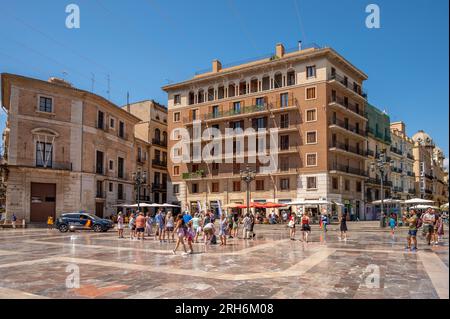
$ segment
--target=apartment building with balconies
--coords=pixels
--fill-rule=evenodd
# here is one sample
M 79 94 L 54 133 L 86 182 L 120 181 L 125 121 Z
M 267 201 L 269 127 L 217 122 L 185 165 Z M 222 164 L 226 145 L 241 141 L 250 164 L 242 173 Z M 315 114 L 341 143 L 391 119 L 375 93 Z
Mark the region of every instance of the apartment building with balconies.
M 413 153 L 414 157 L 414 167 L 415 179 L 417 194 L 421 198 L 433 200 L 433 182 L 434 178 L 433 169 L 433 154 L 435 146 L 434 142 L 430 136 L 426 133 L 421 130 L 412 136 L 412 140 L 414 141 Z
M 245 202 L 245 185 L 241 180 L 239 172 L 249 166 L 256 171 L 256 179 L 251 185 L 251 200 L 258 202 L 272 201 L 281 203 L 301 198 L 308 199 L 324 198 L 344 204 L 349 214 L 359 214 L 362 209 L 364 181 L 366 177 L 365 164 L 366 126 L 367 118 L 363 115 L 367 97 L 362 90 L 363 81 L 368 78 L 365 74 L 332 49 L 316 47 L 288 50 L 278 43 L 275 53 L 265 58 L 242 64 L 224 66 L 217 60 L 213 61 L 212 68 L 206 72 L 196 74 L 192 79 L 163 87 L 168 94 L 169 160 L 169 200 L 180 203 L 185 207 L 195 208 L 198 202 L 214 209 L 219 201 L 223 204 Z M 231 158 L 230 163 L 211 163 L 203 160 L 177 163 L 173 161 L 172 155 L 182 155 L 179 131 L 185 128 L 192 137 L 194 128 L 199 122 L 202 129 L 215 128 L 221 132 L 219 144 L 223 146 L 228 138 L 233 140 L 233 151 L 225 156 Z M 277 169 L 268 173 L 263 171 L 264 164 L 260 161 L 249 164 L 250 151 L 248 140 L 243 143 L 232 136 L 224 136 L 226 128 L 278 130 Z M 265 146 L 257 138 L 258 151 L 269 150 L 270 146 L 267 137 Z M 194 149 L 193 143 L 189 142 L 189 151 Z M 202 147 L 210 142 L 203 140 Z
M 134 149 L 134 125 L 140 120 L 121 109 L 109 101 L 95 94 L 73 87 L 65 81 L 54 78 L 44 81 L 23 76 L 1 73 L 2 106 L 7 114 L 7 120 L 4 136 L 5 163 L 8 170 L 6 197 L 6 211 L 8 215 L 15 214 L 18 218 L 33 222 L 45 222 L 48 216 L 58 217 L 62 212 L 86 210 L 100 216 L 108 216 L 116 210 L 115 205 L 132 200 L 133 186 L 130 172 L 135 169 Z
M 147 172 L 147 184 L 140 188 L 141 195 L 136 194 L 142 201 L 146 201 L 158 203 L 165 203 L 167 200 L 167 147 L 168 143 L 167 118 L 167 107 L 152 100 L 146 100 L 138 102 L 121 107 L 142 120 L 135 126 L 135 137 L 140 141 L 146 143 L 147 147 L 144 153 L 144 146 L 141 145 L 142 149 L 141 156 L 137 156 L 138 162 L 138 167 Z M 148 156 L 144 159 L 144 154 Z
M 379 160 L 382 153 L 385 161 L 389 163 L 392 159 L 390 152 L 391 139 L 390 128 L 390 118 L 387 114 L 376 107 L 368 103 L 365 108 L 365 115 L 368 120 L 366 128 L 367 135 L 366 148 L 366 154 L 365 169 L 368 177 L 365 182 L 364 189 L 365 194 L 364 201 L 364 213 L 361 219 L 368 220 L 375 220 L 379 219 L 380 207 L 372 204 L 372 202 L 381 199 L 381 179 L 383 178 L 383 186 L 384 198 L 389 198 L 391 195 L 392 185 L 390 169 L 387 169 L 383 177 L 378 171 L 371 171 L 371 163 Z
M 412 139 L 407 136 L 405 123 L 400 121 L 401 122 L 392 122 L 390 126 L 392 143 L 391 141 L 390 152 L 394 164 L 391 168 L 392 194 L 392 198 L 405 200 L 416 197 L 414 163 L 413 149 L 414 143 Z

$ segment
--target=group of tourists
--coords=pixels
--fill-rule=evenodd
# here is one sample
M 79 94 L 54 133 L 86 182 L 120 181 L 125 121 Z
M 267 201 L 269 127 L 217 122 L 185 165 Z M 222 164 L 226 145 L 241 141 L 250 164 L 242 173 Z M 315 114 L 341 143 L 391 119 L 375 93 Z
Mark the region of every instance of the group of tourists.
M 420 213 L 412 210 L 407 214 L 403 217 L 403 221 L 408 225 L 407 245 L 404 249 L 412 251 L 417 251 L 417 233 L 420 228 L 422 228 L 422 235 L 425 239 L 427 244 L 430 245 L 437 246 L 442 239 L 442 237 L 444 234 L 444 220 L 442 215 L 434 209 L 430 208 L 425 211 L 426 212 Z M 394 231 L 393 230 L 392 225 L 390 230 Z
M 255 219 L 254 215 L 249 213 L 241 217 L 237 212 L 225 213 L 220 215 L 217 231 L 215 224 L 215 216 L 210 210 L 192 214 L 187 211 L 174 215 L 171 211 L 165 212 L 160 208 L 153 217 L 150 213 L 145 214 L 141 212 L 132 213 L 128 219 L 128 226 L 131 240 L 145 240 L 146 236 L 162 242 L 175 242 L 174 255 L 181 246 L 186 254 L 193 254 L 193 243 L 198 243 L 201 238 L 205 245 L 216 244 L 220 239 L 220 245 L 223 246 L 227 244 L 227 239 L 233 238 L 237 238 L 239 225 L 242 224 L 243 231 L 242 236 L 243 239 L 254 239 L 256 235 L 253 230 L 254 229 Z M 117 214 L 117 226 L 119 239 L 125 238 L 124 233 L 126 223 L 122 211 Z M 190 251 L 187 251 L 186 243 Z

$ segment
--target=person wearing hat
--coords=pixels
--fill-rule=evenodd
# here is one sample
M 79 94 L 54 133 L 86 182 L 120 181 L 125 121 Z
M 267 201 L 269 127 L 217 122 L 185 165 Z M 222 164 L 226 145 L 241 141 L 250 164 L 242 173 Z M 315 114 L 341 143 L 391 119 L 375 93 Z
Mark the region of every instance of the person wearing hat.
M 120 213 L 119 211 L 117 219 L 118 235 L 119 239 L 122 238 L 124 238 L 123 234 L 124 228 L 124 219 L 121 211 Z

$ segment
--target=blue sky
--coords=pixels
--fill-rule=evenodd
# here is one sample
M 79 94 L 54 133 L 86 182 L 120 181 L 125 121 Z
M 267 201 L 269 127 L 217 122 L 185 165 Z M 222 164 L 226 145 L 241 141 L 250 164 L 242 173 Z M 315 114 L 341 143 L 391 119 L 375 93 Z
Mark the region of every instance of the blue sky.
M 166 95 L 160 88 L 165 84 L 190 78 L 195 71 L 210 67 L 211 61 L 216 58 L 227 63 L 271 53 L 276 43 L 281 42 L 287 47 L 295 47 L 298 40 L 323 46 L 331 46 L 370 76 L 365 86 L 371 103 L 388 112 L 392 121 L 404 120 L 409 136 L 421 129 L 427 131 L 444 150 L 448 157 L 449 79 L 448 0 L 442 0 L 340 0 L 283 0 L 271 1 L 249 0 L 194 0 L 135 0 L 131 1 L 101 0 L 70 0 L 11 1 L 0 0 L 0 72 L 9 72 L 44 79 L 54 76 L 64 77 L 76 86 L 87 90 L 91 89 L 91 77 L 95 76 L 94 92 L 107 97 L 107 76 L 110 75 L 110 99 L 118 105 L 126 104 L 126 92 L 130 91 L 131 101 L 151 98 L 166 104 Z M 71 3 L 78 4 L 81 12 L 81 29 L 67 29 L 65 7 Z M 365 7 L 371 3 L 377 4 L 381 11 L 381 29 L 367 29 Z M 2 113 L 0 129 L 3 130 L 5 117 Z

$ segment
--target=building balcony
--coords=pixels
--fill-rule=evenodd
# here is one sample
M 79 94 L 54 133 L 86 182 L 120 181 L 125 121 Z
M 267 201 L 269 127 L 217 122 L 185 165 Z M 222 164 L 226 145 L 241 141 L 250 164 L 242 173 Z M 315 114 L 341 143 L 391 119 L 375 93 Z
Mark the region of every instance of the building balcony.
M 403 174 L 403 169 L 396 167 L 391 167 L 391 171 L 397 173 L 401 174 L 402 172 Z
M 167 168 L 167 161 L 163 161 L 158 159 L 153 159 L 152 161 L 152 165 L 162 167 Z
M 333 83 L 337 83 L 342 87 L 346 89 L 347 91 L 356 96 L 365 99 L 367 99 L 367 93 L 365 92 L 358 85 L 358 88 L 351 87 L 350 82 L 343 76 L 337 73 L 332 73 L 328 75 L 328 82 Z
M 152 140 L 152 144 L 157 145 L 163 147 L 167 147 L 167 141 L 159 139 L 153 138 Z
M 414 177 L 415 177 L 415 173 L 414 172 L 408 171 L 407 174 L 407 176 Z
M 137 156 L 136 161 L 137 163 L 141 165 L 146 163 L 146 159 L 145 159 L 142 157 Z
M 206 177 L 206 173 L 202 170 L 199 170 L 195 172 L 190 172 L 184 173 L 182 174 L 182 178 L 186 180 L 201 179 L 202 179 Z
M 393 186 L 395 187 L 392 187 L 392 191 L 396 193 L 401 193 L 403 192 L 403 188 L 397 186 Z
M 355 147 L 347 145 L 344 143 L 339 142 L 335 142 L 330 145 L 330 151 L 338 151 L 346 153 L 348 155 L 355 155 L 359 157 L 366 158 L 363 150 L 362 149 L 358 149 Z
M 351 167 L 346 165 L 336 164 L 332 164 L 329 169 L 331 170 L 329 171 L 333 171 L 355 175 L 361 177 L 365 177 L 367 176 L 366 172 L 362 169 Z
M 96 193 L 96 199 L 105 199 L 106 197 L 106 192 L 103 190 L 97 190 Z
M 161 183 L 152 183 L 152 190 L 167 190 L 167 184 Z
M 366 184 L 379 185 L 381 186 L 381 179 L 377 178 L 369 178 L 366 182 Z M 383 182 L 383 186 L 390 187 L 392 187 L 392 181 L 384 180 Z
M 331 107 L 336 107 L 342 110 L 348 111 L 348 114 L 351 114 L 362 120 L 367 121 L 367 119 L 364 115 L 364 113 L 362 109 L 351 103 L 345 101 L 343 98 L 337 96 L 335 97 L 330 97 L 330 101 L 328 105 Z
M 41 169 L 56 170 L 65 170 L 72 171 L 72 163 L 70 162 L 55 162 L 53 161 L 46 164 L 47 165 L 36 163 L 34 167 Z M 21 163 L 23 161 L 20 159 L 21 158 L 17 159 L 17 163 Z M 32 165 L 28 166 L 29 165 L 20 165 L 20 164 L 17 166 L 24 166 L 33 167 Z
M 403 154 L 403 152 L 399 149 L 393 146 L 391 146 L 390 149 L 390 151 L 398 155 L 402 156 Z
M 374 157 L 375 156 L 375 152 L 373 150 L 367 149 L 365 155 L 366 153 L 366 156 Z
M 340 131 L 348 134 L 354 137 L 356 137 L 364 139 L 366 138 L 366 134 L 365 131 L 352 125 L 350 125 L 341 120 L 337 119 L 334 119 L 329 122 L 329 126 L 331 129 L 336 128 L 340 130 Z
M 121 192 L 117 193 L 117 199 L 120 200 L 126 200 L 126 196 L 124 192 L 119 193 Z
M 139 201 L 142 202 L 150 202 L 150 196 L 146 195 L 140 195 L 139 197 Z M 138 200 L 138 196 L 136 195 L 135 199 L 136 201 Z
M 413 160 L 414 160 L 414 156 L 412 154 L 408 153 L 407 154 L 407 158 Z

